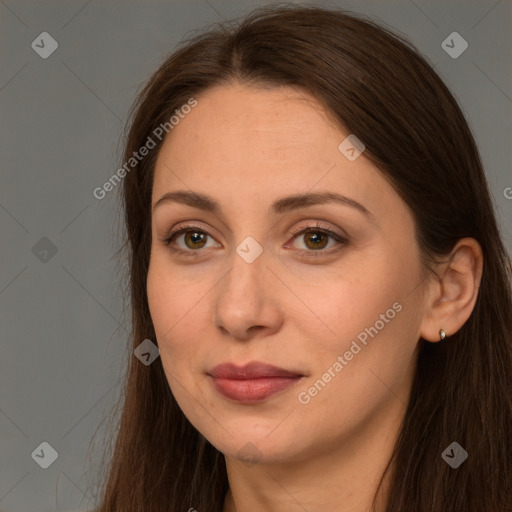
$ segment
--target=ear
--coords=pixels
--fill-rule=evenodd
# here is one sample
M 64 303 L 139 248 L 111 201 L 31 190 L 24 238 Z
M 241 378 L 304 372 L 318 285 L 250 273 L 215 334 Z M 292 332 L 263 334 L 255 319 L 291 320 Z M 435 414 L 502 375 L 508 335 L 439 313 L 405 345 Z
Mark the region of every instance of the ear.
M 438 278 L 430 281 L 426 298 L 424 313 L 420 329 L 420 336 L 429 342 L 438 342 L 441 338 L 439 332 L 441 328 L 445 331 L 447 338 L 457 332 L 469 318 L 473 310 L 477 298 L 480 285 L 483 267 L 483 253 L 480 245 L 474 238 L 461 238 L 456 244 L 449 255 L 448 260 L 438 264 L 435 271 Z

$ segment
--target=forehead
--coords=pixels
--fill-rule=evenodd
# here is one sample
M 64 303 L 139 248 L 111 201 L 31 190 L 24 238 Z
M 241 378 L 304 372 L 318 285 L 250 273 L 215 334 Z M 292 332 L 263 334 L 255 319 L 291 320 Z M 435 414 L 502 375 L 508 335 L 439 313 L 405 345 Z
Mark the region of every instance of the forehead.
M 338 145 L 345 136 L 334 124 L 321 105 L 315 98 L 302 91 L 286 87 L 264 88 L 231 85 L 212 88 L 197 97 L 198 104 L 168 134 L 160 151 L 155 170 L 155 186 L 160 174 L 164 177 L 170 173 L 169 168 L 185 170 L 194 174 L 200 171 L 201 178 L 207 178 L 210 172 L 215 170 L 216 176 L 221 169 L 223 175 L 235 169 L 238 177 L 270 172 L 274 175 L 286 175 L 293 171 L 295 180 L 301 180 L 304 166 L 317 169 L 319 173 L 331 166 L 339 155 Z
M 196 97 L 198 103 L 166 136 L 156 162 L 153 191 L 153 202 L 169 191 L 187 189 L 215 196 L 223 204 L 235 204 L 247 210 L 265 210 L 277 198 L 287 195 L 329 190 L 350 197 L 360 202 L 381 203 L 383 209 L 389 211 L 397 197 L 382 174 L 362 155 L 351 162 L 339 151 L 339 145 L 350 134 L 343 131 L 315 98 L 302 91 L 287 87 L 271 88 L 246 87 L 239 84 L 212 88 Z
M 205 139 L 216 140 L 221 145 L 231 142 L 224 139 L 225 133 L 235 137 L 238 143 L 242 143 L 244 135 L 249 133 L 253 136 L 243 146 L 247 148 L 260 141 L 280 147 L 284 142 L 315 137 L 319 130 L 327 129 L 330 123 L 326 112 L 317 100 L 305 92 L 288 87 L 262 88 L 254 86 L 231 85 L 229 86 L 217 86 L 197 96 L 197 105 L 170 134 L 169 139 L 180 136 L 198 140 Z M 335 130 L 333 125 L 330 130 Z M 266 134 L 272 134 L 271 138 Z
M 327 113 L 320 102 L 308 92 L 298 87 L 283 86 L 248 85 L 237 83 L 226 85 L 219 85 L 209 88 L 198 96 L 198 105 L 194 110 L 196 114 L 200 111 L 202 120 L 205 124 L 227 122 L 236 127 L 251 121 L 255 130 L 266 128 L 274 124 L 281 125 L 294 124 L 299 133 L 308 132 L 307 127 L 295 122 L 307 119 L 311 121 L 315 118 L 319 121 L 324 121 Z

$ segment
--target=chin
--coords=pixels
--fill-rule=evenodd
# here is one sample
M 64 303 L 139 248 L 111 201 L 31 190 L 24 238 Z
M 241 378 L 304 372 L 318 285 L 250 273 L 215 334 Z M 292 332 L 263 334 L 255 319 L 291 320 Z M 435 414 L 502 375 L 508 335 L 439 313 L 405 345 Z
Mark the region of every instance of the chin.
M 227 457 L 239 460 L 249 466 L 259 463 L 270 464 L 281 463 L 286 460 L 300 459 L 304 454 L 304 449 L 308 444 L 302 433 L 295 432 L 289 425 L 284 425 L 288 420 L 282 421 L 286 414 L 278 418 L 266 421 L 259 419 L 256 425 L 253 415 L 229 421 L 225 416 L 222 426 L 212 431 L 212 423 L 208 421 L 208 426 L 201 431 L 204 437 L 216 448 Z

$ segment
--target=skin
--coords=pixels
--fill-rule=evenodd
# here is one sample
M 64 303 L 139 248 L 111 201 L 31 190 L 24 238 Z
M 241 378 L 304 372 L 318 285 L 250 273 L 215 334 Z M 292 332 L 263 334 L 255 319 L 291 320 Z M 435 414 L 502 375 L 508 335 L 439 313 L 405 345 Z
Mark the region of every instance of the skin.
M 465 324 L 476 300 L 483 262 L 480 245 L 472 239 L 462 239 L 437 269 L 438 279 L 427 278 L 420 263 L 412 213 L 379 170 L 362 155 L 350 162 L 337 148 L 348 134 L 335 125 L 315 98 L 291 87 L 269 88 L 234 85 L 214 87 L 197 97 L 198 104 L 167 136 L 156 163 L 152 205 L 166 192 L 182 190 L 208 194 L 221 203 L 220 215 L 175 202 L 164 203 L 153 210 L 151 257 L 147 285 L 148 298 L 163 365 L 171 390 L 188 420 L 225 456 L 230 487 L 225 499 L 224 512 L 330 510 L 360 512 L 369 510 L 380 477 L 390 456 L 408 401 L 421 337 L 437 343 L 441 327 L 449 336 Z M 217 393 L 206 371 L 225 361 L 240 365 L 257 360 L 305 375 L 295 385 L 255 405 L 239 404 Z M 361 332 L 373 325 L 397 301 L 403 308 L 351 359 L 306 405 L 298 402 L 298 393 L 309 389 L 344 354 Z M 352 207 L 331 202 L 276 214 L 269 209 L 272 202 L 285 195 L 332 191 L 359 202 L 372 214 L 372 218 Z M 320 249 L 309 241 L 313 233 L 293 235 L 289 231 L 317 224 L 349 239 L 343 244 L 330 237 L 321 238 Z M 250 264 L 235 250 L 250 235 L 264 251 Z M 163 243 L 175 227 L 186 221 L 198 226 L 189 235 L 179 234 L 169 246 Z M 173 246 L 197 255 L 192 257 L 171 252 Z M 198 228 L 209 233 L 203 238 L 189 238 Z

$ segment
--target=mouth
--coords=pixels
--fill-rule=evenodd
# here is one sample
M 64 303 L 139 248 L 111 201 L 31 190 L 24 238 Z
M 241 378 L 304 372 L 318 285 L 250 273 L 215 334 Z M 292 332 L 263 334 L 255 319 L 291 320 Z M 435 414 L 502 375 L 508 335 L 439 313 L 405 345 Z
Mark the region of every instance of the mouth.
M 229 363 L 221 364 L 212 369 L 208 374 L 211 378 L 214 388 L 223 396 L 239 403 L 250 404 L 261 402 L 273 395 L 292 386 L 305 376 L 300 373 L 287 370 L 263 363 L 257 362 L 252 362 L 242 367 Z

